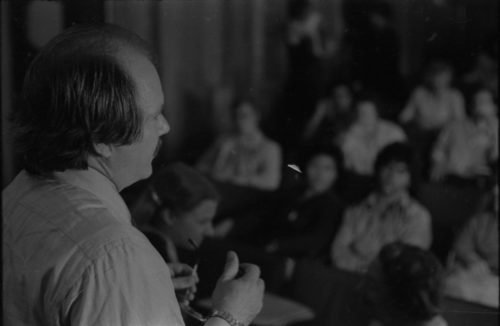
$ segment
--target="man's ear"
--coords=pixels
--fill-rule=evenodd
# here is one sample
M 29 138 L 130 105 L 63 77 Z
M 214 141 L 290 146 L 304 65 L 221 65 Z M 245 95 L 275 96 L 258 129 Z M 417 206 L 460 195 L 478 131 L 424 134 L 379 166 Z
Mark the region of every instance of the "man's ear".
M 104 144 L 102 143 L 97 143 L 99 144 L 94 144 L 94 147 L 97 153 L 101 156 L 105 158 L 109 158 L 111 156 L 112 150 L 111 145 Z

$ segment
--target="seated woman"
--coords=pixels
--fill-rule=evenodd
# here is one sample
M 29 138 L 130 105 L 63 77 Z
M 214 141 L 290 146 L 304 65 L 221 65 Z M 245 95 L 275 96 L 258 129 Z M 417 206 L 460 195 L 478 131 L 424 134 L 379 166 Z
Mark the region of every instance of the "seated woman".
M 333 190 L 343 166 L 341 152 L 330 146 L 318 146 L 311 149 L 307 154 L 304 160 L 303 169 L 304 176 L 303 183 L 298 190 L 286 193 L 280 205 L 276 216 L 271 216 L 272 221 L 268 225 L 267 230 L 270 235 L 270 240 L 265 247 L 268 252 L 296 258 L 308 257 L 323 258 L 328 257 L 328 246 L 337 230 L 340 224 L 343 205 Z
M 363 202 L 348 209 L 344 214 L 342 224 L 331 246 L 331 262 L 340 269 L 356 272 L 366 272 L 369 265 L 377 256 L 381 248 L 386 244 L 396 241 L 400 241 L 426 249 L 431 246 L 431 219 L 428 211 L 410 196 L 411 175 L 410 171 L 412 159 L 412 153 L 409 145 L 402 143 L 394 143 L 384 148 L 379 154 L 375 163 L 375 170 L 378 186 Z
M 213 228 L 212 221 L 216 212 L 219 200 L 219 196 L 213 185 L 194 169 L 180 163 L 174 163 L 162 169 L 152 177 L 146 191 L 147 195 L 140 204 L 144 210 L 149 208 L 150 214 L 149 219 L 146 223 L 142 223 L 139 227 L 166 261 L 171 262 L 179 262 L 178 251 L 193 251 L 193 243 L 198 246 L 203 242 L 204 238 L 213 234 Z
M 412 93 L 406 106 L 401 113 L 399 117 L 400 122 L 404 124 L 414 124 L 417 129 L 421 131 L 439 131 L 451 121 L 458 120 L 465 116 L 464 100 L 462 94 L 451 86 L 451 82 L 453 77 L 453 71 L 451 66 L 444 62 L 438 61 L 434 61 L 428 65 L 424 79 L 424 83 L 416 88 Z
M 381 250 L 376 261 L 371 264 L 362 287 L 363 294 L 372 313 L 372 321 L 369 326 L 445 326 L 448 324 L 440 314 L 440 300 L 442 296 L 442 286 L 443 270 L 437 258 L 430 252 L 417 247 L 399 242 L 395 242 L 384 246 Z
M 346 133 L 340 137 L 339 142 L 344 155 L 346 168 L 351 171 L 361 175 L 372 175 L 373 171 L 373 165 L 377 155 L 382 148 L 391 143 L 406 140 L 406 136 L 402 129 L 397 125 L 391 122 L 381 119 L 378 114 L 376 105 L 373 99 L 367 97 L 363 97 L 358 100 L 356 104 L 356 119 Z
M 465 106 L 463 96 L 461 92 L 451 86 L 453 75 L 453 71 L 451 66 L 444 62 L 438 61 L 433 61 L 427 67 L 422 85 L 416 87 L 411 94 L 406 106 L 399 116 L 399 121 L 404 125 L 411 142 L 420 157 L 421 165 L 418 170 L 424 178 L 428 179 L 430 171 L 430 157 L 433 146 L 440 132 L 451 122 L 463 119 L 465 115 Z
M 431 176 L 434 181 L 449 177 L 472 181 L 492 175 L 491 174 L 491 167 L 498 158 L 498 129 L 497 108 L 493 100 L 492 94 L 488 89 L 483 88 L 478 90 L 474 93 L 471 105 L 471 117 L 453 122 L 444 129 L 439 136 L 432 153 L 432 167 Z
M 202 156 L 197 165 L 198 169 L 218 181 L 269 191 L 277 189 L 280 183 L 281 175 L 281 151 L 279 145 L 265 136 L 259 128 L 259 113 L 256 107 L 250 102 L 246 100 L 239 100 L 233 106 L 233 119 L 236 129 L 234 133 L 220 137 L 210 149 Z
M 484 208 L 471 218 L 457 237 L 454 247 L 449 259 L 449 274 L 446 280 L 445 293 L 453 297 L 475 302 L 490 306 L 499 307 L 499 283 L 498 256 L 499 252 L 498 223 L 498 181 L 491 192 L 488 195 L 488 199 Z

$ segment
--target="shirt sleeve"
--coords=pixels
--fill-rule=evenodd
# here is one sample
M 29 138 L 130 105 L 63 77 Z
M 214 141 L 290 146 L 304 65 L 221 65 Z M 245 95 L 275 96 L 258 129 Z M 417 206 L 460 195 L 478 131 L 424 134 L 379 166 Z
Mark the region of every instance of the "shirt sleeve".
M 452 118 L 456 120 L 464 119 L 465 115 L 465 107 L 463 95 L 457 90 L 456 90 L 452 93 L 453 95 L 453 107 Z
M 331 251 L 331 256 L 333 264 L 341 269 L 352 270 L 358 270 L 359 260 L 356 254 L 352 249 L 355 238 L 356 228 L 358 220 L 357 216 L 358 212 L 358 208 L 351 208 L 345 212 L 341 226 L 332 244 Z
M 173 325 L 183 325 L 182 319 L 168 268 L 161 258 L 147 242 L 136 243 L 126 238 L 119 241 L 106 245 L 102 254 L 89 265 L 80 281 L 75 284 L 63 305 L 65 320 L 62 324 L 87 326 L 94 325 L 148 326 Z
M 483 259 L 478 255 L 476 251 L 475 240 L 475 236 L 477 233 L 477 229 L 478 219 L 479 218 L 475 217 L 469 220 L 458 236 L 454 245 L 454 251 L 457 259 L 466 265 L 472 265 L 477 262 Z
M 408 244 L 414 245 L 423 249 L 429 249 L 431 245 L 432 239 L 432 233 L 431 218 L 429 212 L 425 208 L 415 205 L 410 213 L 410 223 L 406 229 L 401 240 Z
M 416 108 L 416 99 L 418 95 L 418 89 L 416 89 L 411 95 L 406 105 L 399 116 L 399 121 L 402 123 L 407 123 L 414 119 L 415 118 Z
M 261 189 L 274 190 L 278 187 L 281 180 L 281 163 L 282 165 L 281 151 L 278 145 L 274 142 L 270 142 L 266 147 L 265 151 L 263 155 L 263 160 L 261 169 L 255 174 L 250 177 L 249 183 Z

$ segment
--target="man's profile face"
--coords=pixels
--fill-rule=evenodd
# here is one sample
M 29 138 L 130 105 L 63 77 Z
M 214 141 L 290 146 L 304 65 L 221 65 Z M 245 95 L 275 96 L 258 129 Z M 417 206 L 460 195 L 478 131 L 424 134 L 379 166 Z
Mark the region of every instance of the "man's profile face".
M 155 67 L 146 56 L 133 49 L 127 48 L 121 48 L 117 55 L 117 59 L 133 81 L 136 93 L 135 96 L 138 109 L 142 117 L 142 133 L 138 140 L 129 145 L 119 146 L 113 147 L 112 154 L 108 162 L 112 172 L 115 181 L 121 189 L 141 179 L 149 177 L 152 172 L 152 161 L 160 145 L 160 137 L 168 132 L 170 128 L 162 112 L 164 101 L 164 97 L 159 77 Z

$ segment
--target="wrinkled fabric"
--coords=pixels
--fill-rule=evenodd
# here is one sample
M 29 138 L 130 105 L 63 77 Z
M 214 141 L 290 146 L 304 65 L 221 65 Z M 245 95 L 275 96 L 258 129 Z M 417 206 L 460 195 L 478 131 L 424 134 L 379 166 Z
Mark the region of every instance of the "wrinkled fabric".
M 3 288 L 4 294 L 3 325 L 135 325 L 183 325 L 168 268 L 159 255 L 144 236 L 132 226 L 129 213 L 114 185 L 106 177 L 95 170 L 57 172 L 50 178 L 36 178 L 23 171 L 15 179 L 2 193 L 3 233 Z

